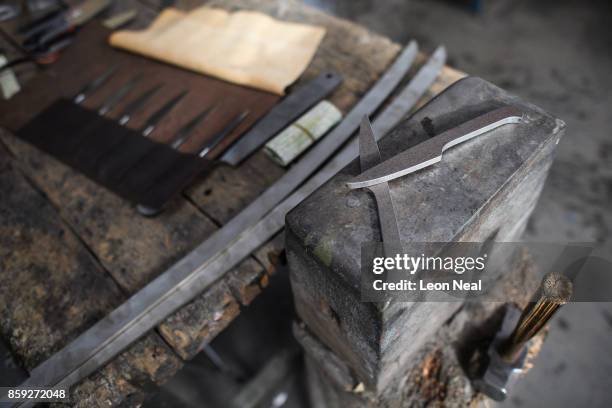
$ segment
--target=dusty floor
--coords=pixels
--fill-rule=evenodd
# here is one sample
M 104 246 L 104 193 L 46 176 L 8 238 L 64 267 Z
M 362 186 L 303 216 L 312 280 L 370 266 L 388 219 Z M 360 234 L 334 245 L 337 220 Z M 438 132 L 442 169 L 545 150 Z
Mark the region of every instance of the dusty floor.
M 597 242 L 600 253 L 610 259 L 612 254 L 612 130 L 609 116 L 612 105 L 612 31 L 608 28 L 612 17 L 612 5 L 609 1 L 547 0 L 482 0 L 483 10 L 478 14 L 470 14 L 462 1 L 421 0 L 307 0 L 333 14 L 353 20 L 402 43 L 414 38 L 427 53 L 440 43 L 446 45 L 451 65 L 470 74 L 482 77 L 533 102 L 566 121 L 568 128 L 538 207 L 530 222 L 528 237 L 536 240 Z M 533 370 L 516 387 L 506 407 L 610 407 L 612 402 L 612 304 L 608 303 L 568 304 L 554 321 L 550 336 Z

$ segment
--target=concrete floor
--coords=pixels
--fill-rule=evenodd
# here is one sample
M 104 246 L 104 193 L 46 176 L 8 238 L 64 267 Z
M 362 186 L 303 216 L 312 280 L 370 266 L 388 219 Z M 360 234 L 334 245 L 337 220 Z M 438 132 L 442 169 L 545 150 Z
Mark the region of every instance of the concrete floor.
M 608 1 L 550 0 L 482 0 L 483 10 L 478 14 L 470 14 L 462 1 L 420 0 L 310 0 L 306 1 L 331 13 L 357 22 L 402 43 L 414 38 L 427 53 L 440 43 L 446 45 L 449 55 L 449 64 L 470 74 L 482 77 L 540 106 L 566 121 L 568 128 L 538 207 L 530 222 L 526 237 L 533 240 L 597 242 L 598 255 L 611 259 L 612 250 L 612 139 L 610 123 L 612 73 L 612 31 L 609 27 L 612 17 L 612 3 Z M 582 303 L 567 305 L 554 320 L 549 337 L 532 371 L 517 384 L 511 397 L 503 407 L 612 407 L 612 303 Z

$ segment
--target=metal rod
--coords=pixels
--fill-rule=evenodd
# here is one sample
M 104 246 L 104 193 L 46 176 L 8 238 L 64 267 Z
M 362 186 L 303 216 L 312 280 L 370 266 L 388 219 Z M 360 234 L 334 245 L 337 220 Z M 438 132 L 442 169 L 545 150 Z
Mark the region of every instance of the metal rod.
M 572 282 L 564 275 L 554 272 L 550 272 L 545 276 L 539 289 L 536 293 L 537 301 L 529 303 L 523 312 L 514 330 L 507 340 L 501 344 L 499 352 L 501 357 L 507 361 L 514 361 L 526 343 L 538 333 L 549 321 L 559 308 L 570 300 L 572 289 Z

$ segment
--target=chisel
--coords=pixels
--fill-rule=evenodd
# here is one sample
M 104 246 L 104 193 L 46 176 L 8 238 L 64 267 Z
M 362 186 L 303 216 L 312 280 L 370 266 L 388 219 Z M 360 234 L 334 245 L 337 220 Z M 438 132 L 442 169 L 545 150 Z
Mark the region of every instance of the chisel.
M 218 105 L 214 105 L 210 107 L 205 109 L 201 113 L 197 115 L 190 121 L 186 124 L 177 132 L 172 140 L 171 139 L 170 146 L 174 149 L 178 149 L 189 137 L 201 122 L 213 112 L 215 111 Z
M 92 150 L 90 144 L 97 141 L 89 138 L 92 132 L 96 131 L 101 126 L 101 121 L 92 120 L 89 124 L 79 131 L 77 135 L 73 135 L 74 143 L 69 147 L 70 153 L 80 157 L 86 157 L 90 155 Z M 104 116 L 116 106 L 136 85 L 142 78 L 142 74 L 140 73 L 134 76 L 117 90 L 107 97 L 97 109 L 96 109 L 99 116 Z
M 216 134 L 203 146 L 198 154 L 199 157 L 202 158 L 206 157 L 223 139 L 237 128 L 246 118 L 250 114 L 250 110 L 245 110 L 235 117 L 220 131 Z
M 131 78 L 128 82 L 124 83 L 121 87 L 107 98 L 101 105 L 97 110 L 99 115 L 104 116 L 116 106 L 138 83 L 142 78 L 142 74 L 137 74 Z
M 133 115 L 144 107 L 146 103 L 162 86 L 160 83 L 144 92 L 127 106 L 120 115 L 118 122 L 120 125 L 125 126 L 131 119 Z
M 155 129 L 163 117 L 165 117 L 188 93 L 188 91 L 184 91 L 179 94 L 167 102 L 160 108 L 149 117 L 140 131 L 143 136 L 148 137 Z
M 83 102 L 90 94 L 94 92 L 107 82 L 118 70 L 118 64 L 110 68 L 101 75 L 90 82 L 83 87 L 76 95 L 73 100 L 75 104 L 79 104 Z

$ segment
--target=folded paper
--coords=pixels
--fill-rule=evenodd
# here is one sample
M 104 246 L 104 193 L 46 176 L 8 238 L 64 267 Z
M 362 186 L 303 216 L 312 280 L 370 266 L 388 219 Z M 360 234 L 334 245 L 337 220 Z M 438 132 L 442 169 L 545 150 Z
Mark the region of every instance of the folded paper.
M 164 10 L 148 29 L 140 31 L 119 31 L 110 36 L 110 45 L 235 83 L 283 95 L 286 87 L 295 81 L 307 67 L 325 34 L 325 28 L 279 21 L 260 12 L 246 11 L 229 12 L 218 8 L 201 7 L 189 12 L 184 12 L 171 8 Z

